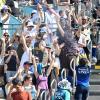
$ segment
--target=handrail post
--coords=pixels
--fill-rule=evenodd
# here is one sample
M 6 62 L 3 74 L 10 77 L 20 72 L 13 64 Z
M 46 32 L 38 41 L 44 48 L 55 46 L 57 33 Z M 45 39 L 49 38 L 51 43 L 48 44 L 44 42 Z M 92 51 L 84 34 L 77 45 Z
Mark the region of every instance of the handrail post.
M 54 94 L 57 89 L 57 82 L 54 78 L 51 83 L 51 92 L 52 96 L 51 94 L 51 100 L 54 100 Z M 55 85 L 55 88 L 53 88 L 53 85 Z
M 75 92 L 75 88 L 76 76 L 75 66 L 76 62 L 75 64 L 75 58 L 72 58 L 72 59 L 70 63 L 70 67 L 73 72 L 73 87 L 72 85 L 73 89 L 72 88 L 73 92 L 74 94 Z
M 43 93 L 40 94 L 40 100 L 44 100 L 43 99 L 43 94 L 45 98 L 44 99 L 45 100 L 46 100 L 46 94 L 45 90 L 41 92 Z
M 66 69 L 64 67 L 61 72 L 61 77 L 62 79 L 66 79 L 67 77 Z

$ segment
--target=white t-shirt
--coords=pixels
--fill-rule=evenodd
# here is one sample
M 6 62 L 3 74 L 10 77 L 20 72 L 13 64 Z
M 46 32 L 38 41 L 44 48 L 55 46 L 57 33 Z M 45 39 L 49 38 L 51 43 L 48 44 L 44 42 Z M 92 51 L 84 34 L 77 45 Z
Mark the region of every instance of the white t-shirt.
M 16 1 L 14 1 L 14 4 L 15 8 L 20 8 L 18 6 L 18 2 Z
M 9 24 L 8 26 L 10 20 L 10 16 L 7 21 L 4 23 L 2 24 L 6 24 L 8 25 L 3 25 L 3 30 L 4 28 L 3 33 L 7 32 L 8 34 L 8 30 L 9 26 L 8 28 Z M 1 16 L 1 20 L 2 22 L 5 18 Z
M 4 65 L 4 57 L 2 56 L 0 56 L 0 65 Z
M 56 32 L 57 28 L 57 23 L 56 22 L 55 15 L 54 14 L 50 14 L 48 11 L 48 15 L 50 15 L 46 17 L 49 17 L 47 19 L 47 23 L 49 27 L 52 32 Z
M 42 19 L 39 14 L 40 13 L 36 13 L 31 20 L 32 20 L 32 22 L 37 24 L 38 23 L 46 23 L 47 25 L 48 16 L 49 16 L 47 12 L 43 12 L 42 17 L 43 15 Z
M 31 28 L 33 29 L 29 31 L 26 27 L 24 30 L 24 34 L 25 36 L 29 35 L 33 37 L 36 36 L 37 32 L 35 28 Z
M 78 42 L 80 44 L 86 46 L 86 36 L 83 34 L 81 34 Z

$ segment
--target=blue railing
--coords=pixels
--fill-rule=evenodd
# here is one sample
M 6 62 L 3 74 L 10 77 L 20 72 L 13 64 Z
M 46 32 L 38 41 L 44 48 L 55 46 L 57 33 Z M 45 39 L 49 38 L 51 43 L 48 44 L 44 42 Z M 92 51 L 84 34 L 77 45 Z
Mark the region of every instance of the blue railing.
M 15 17 L 11 15 L 10 16 L 9 23 L 7 24 L 3 24 L 3 26 L 6 25 L 8 27 L 6 28 L 3 27 L 1 28 L 2 32 L 3 33 L 7 31 L 11 37 L 16 31 L 16 29 L 20 27 L 22 23 L 21 22 L 20 20 Z
M 36 5 L 30 6 L 21 5 L 20 7 L 19 7 L 22 15 L 27 16 L 28 15 L 29 16 L 32 12 L 33 10 L 37 10 L 37 6 Z M 43 5 L 43 10 L 46 11 L 46 7 L 44 6 Z

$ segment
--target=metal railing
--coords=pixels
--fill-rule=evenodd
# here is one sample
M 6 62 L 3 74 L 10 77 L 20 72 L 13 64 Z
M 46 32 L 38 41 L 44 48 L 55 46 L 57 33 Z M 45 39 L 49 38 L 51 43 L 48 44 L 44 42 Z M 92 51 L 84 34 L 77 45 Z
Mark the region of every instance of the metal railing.
M 66 69 L 64 67 L 61 72 L 61 79 L 66 79 L 67 77 Z
M 8 32 L 10 36 L 14 36 L 13 35 L 16 31 L 19 27 L 20 29 L 20 26 L 23 24 L 3 24 L 3 28 L 2 26 L 1 29 L 2 33 Z
M 72 86 L 73 84 L 72 88 L 72 92 L 75 93 L 75 90 L 76 86 L 75 88 L 76 78 L 76 68 L 75 70 L 76 64 L 76 59 L 74 58 L 73 57 L 70 63 L 70 67 L 73 73 L 73 81 Z

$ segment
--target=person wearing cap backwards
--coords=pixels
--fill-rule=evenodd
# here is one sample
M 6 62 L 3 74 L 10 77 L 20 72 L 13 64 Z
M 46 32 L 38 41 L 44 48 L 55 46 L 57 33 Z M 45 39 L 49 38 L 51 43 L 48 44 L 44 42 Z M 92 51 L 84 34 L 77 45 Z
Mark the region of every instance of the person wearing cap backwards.
M 11 99 L 16 100 L 32 100 L 32 97 L 30 93 L 25 91 L 23 85 L 22 87 L 22 83 L 19 79 L 15 78 L 16 79 L 12 80 L 12 84 L 13 84 L 11 88 L 10 87 L 10 92 L 8 93 L 7 100 L 13 100 Z
M 32 65 L 33 64 L 28 61 L 26 61 L 25 63 L 24 61 L 23 67 L 18 66 L 20 67 L 19 68 L 15 75 L 12 77 L 12 79 L 17 78 L 23 81 L 24 77 L 27 75 L 33 75 L 33 73 L 34 72 L 30 71 L 30 69 Z

